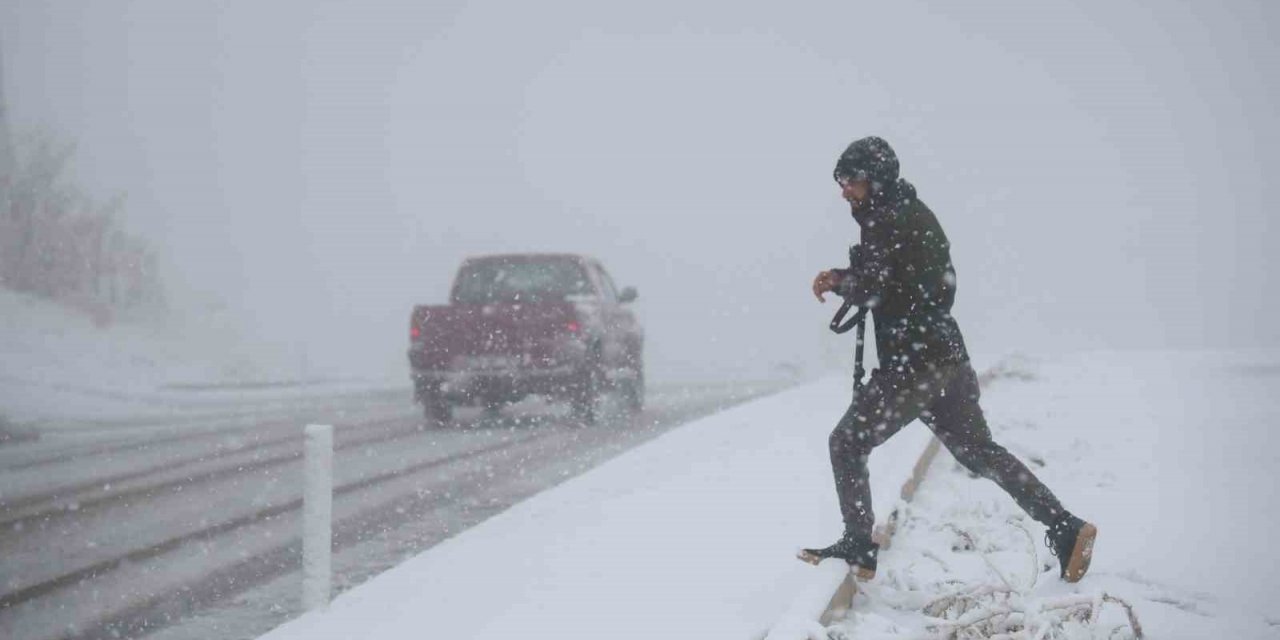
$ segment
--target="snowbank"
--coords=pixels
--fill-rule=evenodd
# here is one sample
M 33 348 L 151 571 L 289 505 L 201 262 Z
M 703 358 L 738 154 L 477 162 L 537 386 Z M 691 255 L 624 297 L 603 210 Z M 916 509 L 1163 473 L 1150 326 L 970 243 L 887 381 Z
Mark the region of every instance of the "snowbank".
M 133 319 L 99 327 L 87 316 L 42 299 L 0 288 L 0 416 L 17 423 L 91 419 L 96 420 L 159 414 L 280 397 L 329 394 L 339 391 L 408 386 L 407 369 L 402 378 L 357 379 L 324 374 L 308 364 L 303 345 L 266 342 L 249 336 L 212 314 L 197 319 L 159 318 Z M 398 351 L 386 357 L 403 359 Z
M 828 433 L 845 408 L 849 395 L 847 379 L 831 378 L 753 402 L 679 428 L 550 491 L 543 493 L 424 553 L 339 597 L 328 610 L 304 616 L 264 636 L 273 640 L 332 638 L 637 638 L 682 637 L 759 638 L 775 625 L 807 591 L 824 605 L 845 571 L 826 564 L 818 569 L 794 559 L 797 547 L 829 543 L 842 531 L 826 453 Z M 902 482 L 929 436 L 924 428 L 916 424 L 872 456 L 872 477 L 893 479 L 878 483 L 876 497 L 883 517 L 889 512 Z
M 1134 638 L 1122 601 L 1130 606 L 1148 638 L 1276 638 L 1280 633 L 1274 600 L 1280 593 L 1280 550 L 1273 537 L 1280 510 L 1275 471 L 1280 465 L 1275 428 L 1280 409 L 1280 351 L 1248 353 L 1165 352 L 1093 353 L 1022 364 L 1033 378 L 994 385 L 984 395 L 984 408 L 998 440 L 1030 465 L 1069 508 L 1099 525 L 1093 568 L 1083 582 L 1071 586 L 1057 579 L 1057 563 L 1041 542 L 1043 528 L 1026 517 L 993 483 L 971 477 L 945 452 L 936 460 L 890 550 L 881 557 L 881 574 L 865 591 L 835 637 L 867 639 L 933 636 L 946 625 L 985 637 L 999 633 L 1036 635 L 1043 627 L 1047 638 Z M 1071 616 L 1097 616 L 1092 625 Z

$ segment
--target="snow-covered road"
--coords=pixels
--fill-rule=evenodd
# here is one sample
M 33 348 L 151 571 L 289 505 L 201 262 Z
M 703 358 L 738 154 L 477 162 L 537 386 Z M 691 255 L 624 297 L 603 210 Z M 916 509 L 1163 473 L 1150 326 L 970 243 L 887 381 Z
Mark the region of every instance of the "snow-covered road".
M 351 393 L 321 401 L 281 401 L 258 418 L 239 409 L 180 420 L 127 421 L 46 431 L 41 439 L 0 448 L 0 634 L 8 638 L 100 637 L 111 633 L 131 637 L 163 629 L 166 638 L 253 637 L 294 614 L 294 593 L 281 597 L 271 586 L 299 571 L 302 425 L 318 421 L 335 423 L 335 581 L 339 590 L 351 586 L 531 495 L 689 419 L 711 413 L 772 389 L 777 385 L 655 388 L 643 415 L 627 417 L 618 412 L 601 426 L 586 429 L 568 420 L 561 408 L 530 401 L 493 417 L 467 411 L 449 428 L 425 428 L 404 391 Z

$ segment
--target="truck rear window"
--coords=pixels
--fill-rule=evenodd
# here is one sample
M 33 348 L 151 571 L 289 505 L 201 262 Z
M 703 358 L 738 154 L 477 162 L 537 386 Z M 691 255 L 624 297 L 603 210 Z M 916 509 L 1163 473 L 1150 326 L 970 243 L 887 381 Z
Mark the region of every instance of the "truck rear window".
M 542 300 L 562 300 L 570 296 L 589 294 L 593 292 L 584 270 L 576 262 L 563 260 L 547 261 L 518 261 L 487 260 L 465 264 L 459 274 L 454 293 L 455 302 L 463 304 L 483 304 L 495 302 L 532 302 Z

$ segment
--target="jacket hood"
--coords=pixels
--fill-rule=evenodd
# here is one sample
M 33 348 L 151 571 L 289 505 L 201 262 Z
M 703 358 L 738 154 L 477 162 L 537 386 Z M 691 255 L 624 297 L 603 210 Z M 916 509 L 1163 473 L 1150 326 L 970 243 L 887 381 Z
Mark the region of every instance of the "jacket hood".
M 898 158 L 888 142 L 878 136 L 870 136 L 856 140 L 850 144 L 838 159 L 833 175 L 836 180 L 847 179 L 866 180 L 870 182 L 873 195 L 891 187 L 898 181 L 900 168 Z

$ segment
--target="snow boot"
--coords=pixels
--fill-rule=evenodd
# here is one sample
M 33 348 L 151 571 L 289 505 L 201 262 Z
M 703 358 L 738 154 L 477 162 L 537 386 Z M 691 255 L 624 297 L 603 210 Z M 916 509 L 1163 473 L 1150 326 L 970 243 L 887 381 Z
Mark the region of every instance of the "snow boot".
M 1072 583 L 1079 582 L 1088 570 L 1092 556 L 1094 544 L 1097 534 L 1097 527 L 1068 513 L 1060 518 L 1046 530 L 1045 541 L 1052 554 L 1058 558 L 1061 566 L 1060 576 L 1067 582 Z
M 834 544 L 824 548 L 816 549 L 802 549 L 798 555 L 800 559 L 815 565 L 827 558 L 839 558 L 845 560 L 850 566 L 859 580 L 870 580 L 875 577 L 879 545 L 868 540 L 857 540 L 847 534 Z

